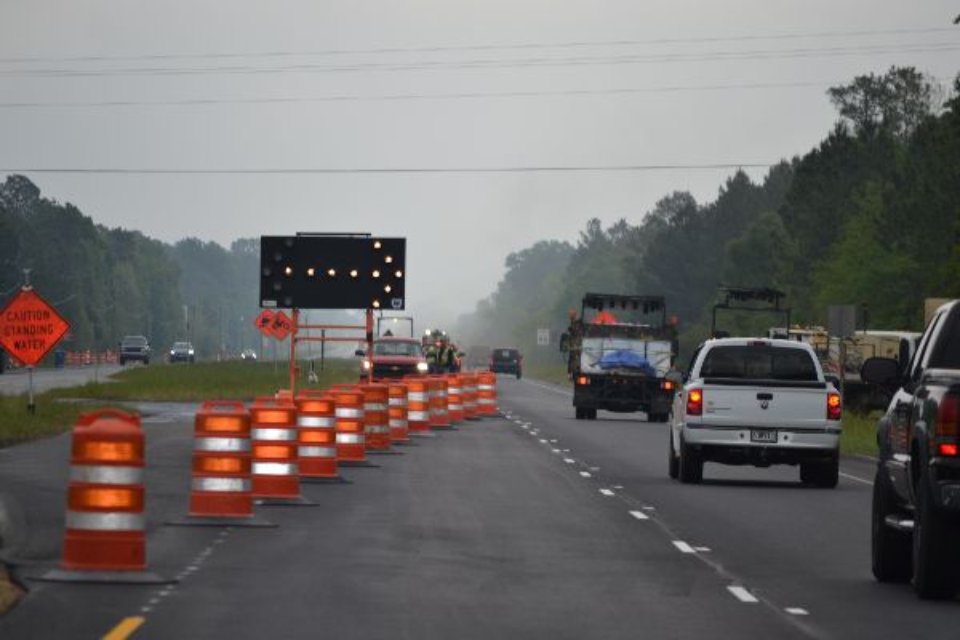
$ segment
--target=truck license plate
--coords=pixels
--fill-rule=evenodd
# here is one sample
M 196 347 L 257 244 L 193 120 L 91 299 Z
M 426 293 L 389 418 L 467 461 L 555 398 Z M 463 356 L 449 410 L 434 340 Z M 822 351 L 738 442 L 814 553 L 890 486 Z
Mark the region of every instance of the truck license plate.
M 751 442 L 766 443 L 776 443 L 778 440 L 776 430 L 751 430 Z

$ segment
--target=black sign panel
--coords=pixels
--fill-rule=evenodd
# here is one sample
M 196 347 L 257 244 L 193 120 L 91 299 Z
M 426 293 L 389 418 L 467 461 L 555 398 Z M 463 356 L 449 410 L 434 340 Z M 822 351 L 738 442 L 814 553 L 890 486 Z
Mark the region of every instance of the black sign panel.
M 405 308 L 405 288 L 406 274 L 405 261 L 406 239 L 364 236 L 299 235 L 295 236 L 261 236 L 260 306 L 268 308 L 332 309 L 380 309 L 401 310 Z

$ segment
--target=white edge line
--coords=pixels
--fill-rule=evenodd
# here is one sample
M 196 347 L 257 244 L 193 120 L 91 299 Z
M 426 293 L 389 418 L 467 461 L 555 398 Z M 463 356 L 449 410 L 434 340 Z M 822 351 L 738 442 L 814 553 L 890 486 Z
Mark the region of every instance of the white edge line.
M 739 600 L 744 603 L 758 603 L 759 600 L 743 587 L 738 585 L 732 585 L 727 587 L 728 591 Z
M 582 471 L 581 470 L 580 475 L 585 478 L 589 478 L 593 476 L 592 475 L 590 472 L 585 471 Z
M 691 554 L 696 553 L 695 549 L 687 543 L 683 541 L 673 541 L 672 544 L 681 552 L 687 554 Z
M 874 482 L 859 477 L 848 474 L 843 472 L 839 472 L 839 475 L 848 479 L 864 484 L 872 486 Z
M 810 615 L 808 611 L 802 608 L 796 607 L 789 607 L 784 610 L 789 614 L 799 616 L 805 616 Z
M 630 515 L 634 517 L 635 519 L 640 520 L 649 520 L 649 517 L 641 511 L 629 511 Z
M 548 385 L 528 379 L 525 379 L 524 382 L 559 395 L 561 395 L 569 397 L 573 395 L 573 393 L 568 391 L 558 389 Z
M 604 495 L 610 497 L 615 496 L 614 492 L 608 489 L 600 489 L 599 492 Z

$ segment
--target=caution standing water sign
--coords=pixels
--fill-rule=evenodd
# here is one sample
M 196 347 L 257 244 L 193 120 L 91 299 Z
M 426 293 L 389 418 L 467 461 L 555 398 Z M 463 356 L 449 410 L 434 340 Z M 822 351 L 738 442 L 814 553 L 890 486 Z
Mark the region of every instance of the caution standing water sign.
M 70 329 L 70 324 L 32 289 L 24 288 L 0 313 L 0 343 L 9 354 L 26 366 L 34 366 L 59 342 Z

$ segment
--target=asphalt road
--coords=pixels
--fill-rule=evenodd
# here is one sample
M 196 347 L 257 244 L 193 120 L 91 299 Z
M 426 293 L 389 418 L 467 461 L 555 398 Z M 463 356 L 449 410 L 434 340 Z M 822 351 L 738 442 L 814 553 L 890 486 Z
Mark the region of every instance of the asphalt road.
M 59 585 L 28 580 L 29 595 L 0 622 L 0 638 L 100 638 L 128 617 L 144 618 L 134 638 L 561 638 L 957 638 L 958 604 L 918 602 L 908 587 L 877 585 L 869 574 L 869 463 L 846 461 L 838 490 L 801 488 L 795 469 L 706 468 L 703 486 L 680 485 L 666 477 L 666 426 L 602 412 L 598 421 L 574 421 L 566 390 L 503 377 L 498 386 L 506 418 L 487 419 L 419 441 L 399 455 L 377 457 L 378 468 L 344 469 L 350 485 L 304 485 L 304 493 L 317 507 L 258 507 L 258 514 L 279 525 L 277 529 L 179 528 L 162 524 L 183 514 L 187 500 L 192 406 L 146 405 L 149 569 L 180 581 L 172 586 Z M 39 575 L 57 562 L 62 526 L 68 440 L 62 437 L 0 451 L 0 534 L 20 576 Z
M 98 380 L 102 380 L 123 369 L 118 365 L 91 365 L 79 367 L 67 367 L 60 369 L 54 369 L 44 368 L 35 370 L 33 375 L 35 393 L 41 393 L 52 389 L 76 386 Z M 20 395 L 28 392 L 29 377 L 26 369 L 7 369 L 0 377 L 0 395 Z

